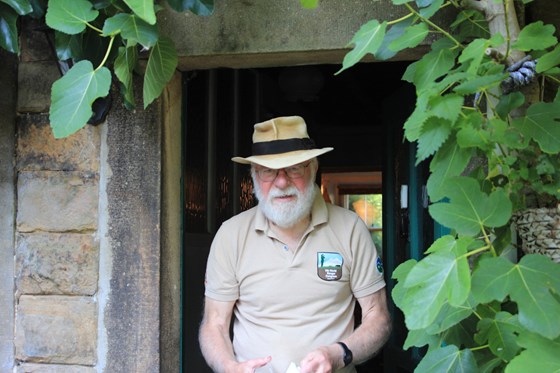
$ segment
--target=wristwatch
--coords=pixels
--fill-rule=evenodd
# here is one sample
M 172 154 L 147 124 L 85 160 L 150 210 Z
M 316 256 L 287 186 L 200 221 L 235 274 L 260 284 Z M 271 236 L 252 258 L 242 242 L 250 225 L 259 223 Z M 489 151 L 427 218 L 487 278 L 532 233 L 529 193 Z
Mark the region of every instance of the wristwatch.
M 353 355 L 352 352 L 345 343 L 341 342 L 337 342 L 343 349 L 344 352 L 343 357 L 344 366 L 346 367 L 347 366 L 351 363 L 353 359 Z

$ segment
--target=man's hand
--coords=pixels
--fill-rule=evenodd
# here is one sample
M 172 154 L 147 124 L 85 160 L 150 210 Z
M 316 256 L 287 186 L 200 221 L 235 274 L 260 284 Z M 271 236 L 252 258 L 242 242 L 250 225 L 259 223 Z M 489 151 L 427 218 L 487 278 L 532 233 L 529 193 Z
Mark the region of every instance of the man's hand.
M 342 354 L 342 350 L 340 346 L 335 344 L 336 345 L 324 346 L 320 347 L 317 349 L 308 353 L 300 363 L 300 373 L 330 373 L 335 371 L 335 370 L 343 367 Z
M 234 363 L 227 367 L 226 372 L 229 373 L 254 373 L 256 369 L 260 368 L 267 365 L 271 360 L 271 356 L 267 356 L 269 357 L 253 359 L 242 362 L 238 362 Z

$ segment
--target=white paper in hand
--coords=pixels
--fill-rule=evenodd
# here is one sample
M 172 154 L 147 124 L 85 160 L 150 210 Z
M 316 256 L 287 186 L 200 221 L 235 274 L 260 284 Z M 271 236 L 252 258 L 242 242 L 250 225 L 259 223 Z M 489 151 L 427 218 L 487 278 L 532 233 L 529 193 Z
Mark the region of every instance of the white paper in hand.
M 291 362 L 286 372 L 284 373 L 299 373 L 300 371 L 300 369 L 294 364 L 296 363 Z

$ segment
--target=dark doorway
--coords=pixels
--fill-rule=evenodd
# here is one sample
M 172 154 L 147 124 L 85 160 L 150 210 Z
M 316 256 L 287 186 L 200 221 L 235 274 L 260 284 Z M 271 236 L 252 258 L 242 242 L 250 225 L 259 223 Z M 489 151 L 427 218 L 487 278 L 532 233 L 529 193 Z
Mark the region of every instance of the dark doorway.
M 401 79 L 408 62 L 383 63 L 360 64 L 338 75 L 339 65 L 313 65 L 256 69 L 224 69 L 191 71 L 184 74 L 184 123 L 183 186 L 184 200 L 183 291 L 183 343 L 182 371 L 196 373 L 211 372 L 205 363 L 200 352 L 197 336 L 203 301 L 205 266 L 211 240 L 221 223 L 230 217 L 255 205 L 248 168 L 232 163 L 230 157 L 250 154 L 253 124 L 276 116 L 299 115 L 306 120 L 310 134 L 319 147 L 333 146 L 335 150 L 320 157 L 320 172 L 374 172 L 383 174 L 383 192 L 390 201 L 387 206 L 391 207 L 396 197 L 398 170 L 402 165 L 402 135 L 403 115 L 414 108 L 414 91 Z M 403 227 L 388 223 L 394 232 L 384 233 L 383 257 L 389 259 L 394 265 L 400 235 L 396 231 Z M 384 363 L 384 353 L 358 368 L 358 372 L 393 372 Z M 384 208 L 384 214 L 390 214 L 389 221 L 398 222 L 400 218 Z

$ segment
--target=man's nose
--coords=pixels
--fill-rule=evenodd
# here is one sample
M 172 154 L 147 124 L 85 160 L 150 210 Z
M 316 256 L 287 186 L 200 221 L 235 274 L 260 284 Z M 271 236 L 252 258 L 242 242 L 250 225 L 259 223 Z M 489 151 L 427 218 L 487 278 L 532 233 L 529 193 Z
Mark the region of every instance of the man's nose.
M 287 175 L 286 171 L 284 169 L 280 169 L 274 181 L 275 183 L 275 185 L 280 185 L 280 186 L 289 184 L 290 180 L 290 179 Z

